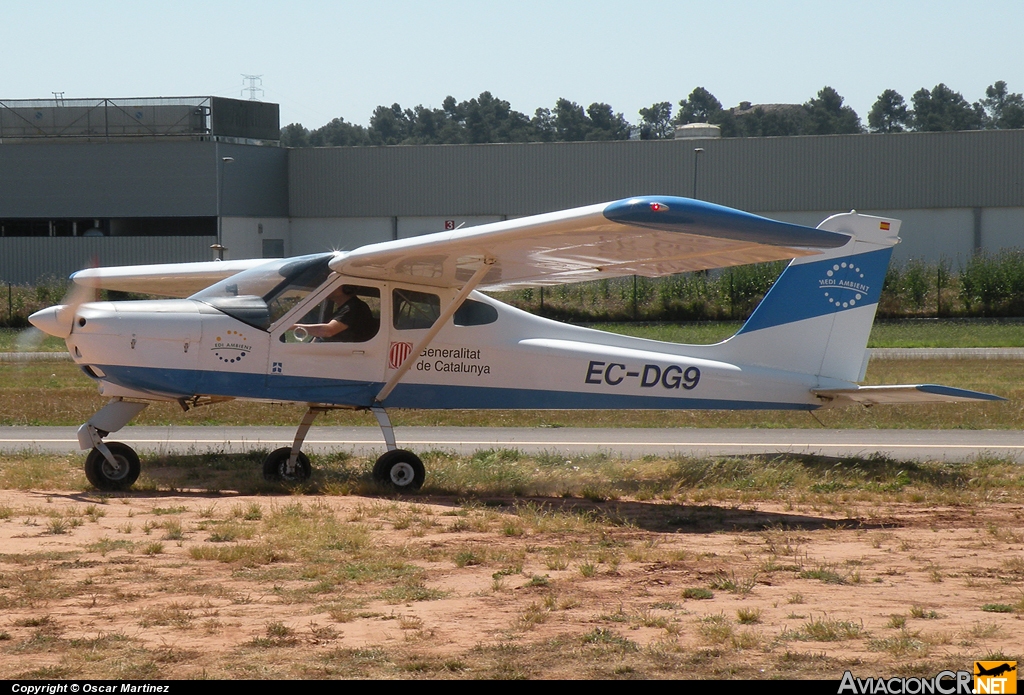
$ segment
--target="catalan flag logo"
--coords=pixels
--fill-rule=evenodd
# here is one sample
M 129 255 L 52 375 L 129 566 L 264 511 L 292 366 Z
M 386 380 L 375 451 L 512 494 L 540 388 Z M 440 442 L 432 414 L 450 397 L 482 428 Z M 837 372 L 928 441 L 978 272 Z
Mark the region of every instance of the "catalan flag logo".
M 413 346 L 411 342 L 406 342 L 392 342 L 389 347 L 389 369 L 399 369 L 412 351 Z
M 880 229 L 884 231 L 888 231 L 890 228 L 890 223 L 886 221 L 882 221 L 881 223 L 880 221 Z

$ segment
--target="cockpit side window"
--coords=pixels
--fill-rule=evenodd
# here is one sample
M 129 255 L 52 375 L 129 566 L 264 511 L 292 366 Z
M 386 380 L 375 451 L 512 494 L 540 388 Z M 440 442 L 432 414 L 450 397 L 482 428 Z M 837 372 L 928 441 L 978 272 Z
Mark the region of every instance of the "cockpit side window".
M 201 301 L 226 314 L 257 328 L 265 330 L 310 293 L 326 282 L 331 273 L 328 264 L 334 254 L 326 253 L 266 263 L 223 280 L 192 296 L 194 300 Z
M 326 281 L 331 272 L 326 262 L 317 261 L 300 265 L 288 273 L 283 281 L 264 297 L 268 307 L 270 325 L 275 322 Z
M 485 303 L 470 299 L 465 299 L 453 316 L 453 323 L 457 326 L 475 326 L 493 323 L 498 320 L 498 311 L 492 306 Z
M 400 330 L 426 329 L 431 327 L 440 315 L 440 300 L 439 295 L 404 289 L 393 289 L 393 324 L 395 329 Z
M 346 326 L 343 331 L 324 337 L 307 337 L 300 341 L 294 330 L 289 330 L 281 335 L 281 342 L 301 342 L 320 343 L 343 342 L 357 343 L 371 341 L 379 333 L 381 312 L 381 294 L 379 288 L 363 286 L 342 285 L 343 290 L 351 290 L 351 299 L 343 304 L 338 303 L 340 299 L 334 291 L 303 315 L 292 328 L 329 324 L 335 319 Z

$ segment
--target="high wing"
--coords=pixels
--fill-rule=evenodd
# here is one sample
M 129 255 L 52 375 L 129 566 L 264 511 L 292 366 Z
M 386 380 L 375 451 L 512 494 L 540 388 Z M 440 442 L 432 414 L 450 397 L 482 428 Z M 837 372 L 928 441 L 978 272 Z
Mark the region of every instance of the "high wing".
M 729 208 L 691 199 L 668 196 L 645 196 L 371 245 L 338 255 L 330 264 L 333 270 L 348 276 L 388 280 L 401 280 L 440 287 L 461 287 L 484 264 L 491 265 L 479 288 L 496 289 L 560 284 L 631 275 L 650 277 L 743 264 L 787 259 L 819 253 L 824 249 L 841 247 L 850 240 L 848 235 L 780 222 Z
M 486 262 L 492 263 L 479 288 L 496 289 L 560 284 L 631 275 L 655 277 L 669 274 L 805 256 L 847 244 L 848 235 L 780 222 L 718 205 L 673 196 L 645 196 L 457 230 L 368 245 L 335 257 L 330 268 L 348 276 L 390 280 L 398 279 L 441 287 L 462 286 Z M 266 263 L 267 259 L 240 260 L 93 268 L 73 273 L 74 283 L 85 287 L 184 298 L 239 272 Z
M 91 288 L 140 293 L 179 298 L 187 297 L 213 284 L 247 269 L 266 263 L 268 259 L 256 259 L 144 265 L 85 269 L 72 274 L 71 278 L 78 285 Z
M 847 405 L 857 403 L 867 406 L 878 404 L 958 402 L 971 401 L 1005 401 L 1005 398 L 981 392 L 933 384 L 919 384 L 915 385 L 865 386 L 845 389 L 814 389 L 814 394 L 828 401 L 830 405 Z

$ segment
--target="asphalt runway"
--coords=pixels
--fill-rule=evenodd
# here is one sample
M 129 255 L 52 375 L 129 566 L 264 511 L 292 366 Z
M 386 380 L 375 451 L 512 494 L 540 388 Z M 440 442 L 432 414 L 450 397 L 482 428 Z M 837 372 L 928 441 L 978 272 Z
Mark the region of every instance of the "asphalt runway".
M 677 429 L 410 427 L 395 427 L 398 446 L 420 452 L 437 448 L 462 454 L 494 448 L 515 449 L 525 453 L 559 453 L 567 456 L 602 452 L 632 458 L 653 455 L 721 456 L 726 455 L 788 453 L 817 454 L 832 456 L 867 456 L 879 454 L 900 460 L 967 461 L 984 455 L 1024 462 L 1024 433 L 1013 430 L 862 430 L 797 429 Z M 234 453 L 255 449 L 271 449 L 291 444 L 296 429 L 289 427 L 153 427 L 131 426 L 111 435 L 108 440 L 125 442 L 141 452 L 196 453 L 215 451 Z M 79 451 L 75 427 L 0 427 L 0 452 L 70 453 Z M 375 455 L 384 452 L 383 436 L 376 427 L 313 427 L 303 447 L 306 452 L 348 451 L 358 455 Z

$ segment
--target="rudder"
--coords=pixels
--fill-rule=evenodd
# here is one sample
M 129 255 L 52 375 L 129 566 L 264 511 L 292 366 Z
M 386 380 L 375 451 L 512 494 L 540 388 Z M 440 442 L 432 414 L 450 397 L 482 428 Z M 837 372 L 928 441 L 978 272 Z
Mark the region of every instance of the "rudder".
M 851 235 L 851 241 L 840 248 L 829 250 L 823 254 L 795 259 L 780 276 L 739 332 L 727 342 L 733 359 L 738 362 L 853 382 L 862 380 L 867 361 L 866 346 L 894 244 L 898 242 L 899 220 L 863 215 L 853 212 L 831 216 L 817 228 Z

